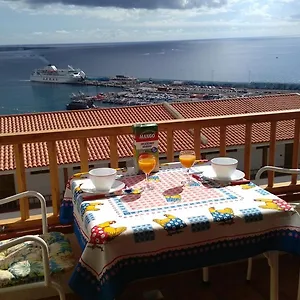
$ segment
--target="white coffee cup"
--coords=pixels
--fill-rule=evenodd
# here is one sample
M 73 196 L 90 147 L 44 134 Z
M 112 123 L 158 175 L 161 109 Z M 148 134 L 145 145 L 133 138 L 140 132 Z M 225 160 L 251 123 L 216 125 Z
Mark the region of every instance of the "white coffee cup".
M 230 179 L 233 174 L 237 168 L 238 162 L 236 159 L 228 157 L 216 157 L 218 158 L 213 158 L 211 161 L 211 165 L 218 179 Z
M 116 179 L 116 176 L 117 172 L 115 169 L 111 168 L 97 168 L 89 171 L 89 177 L 92 182 L 97 190 L 104 191 L 109 191 L 111 188 Z

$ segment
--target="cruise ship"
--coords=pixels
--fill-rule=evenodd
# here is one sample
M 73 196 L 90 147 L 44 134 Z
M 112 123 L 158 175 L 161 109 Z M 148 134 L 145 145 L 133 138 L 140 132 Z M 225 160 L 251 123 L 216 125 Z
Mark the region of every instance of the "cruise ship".
M 30 81 L 38 82 L 51 83 L 76 83 L 81 82 L 86 79 L 86 74 L 80 69 L 74 69 L 71 65 L 70 67 L 69 65 L 67 69 L 61 69 L 55 68 L 57 67 L 51 64 L 41 69 L 35 69 L 32 73 L 30 77 Z

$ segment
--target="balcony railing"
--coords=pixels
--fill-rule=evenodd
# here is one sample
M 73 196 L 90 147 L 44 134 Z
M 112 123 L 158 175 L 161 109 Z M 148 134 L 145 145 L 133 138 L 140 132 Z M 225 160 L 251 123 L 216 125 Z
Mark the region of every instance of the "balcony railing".
M 109 141 L 110 160 L 111 166 L 117 168 L 119 159 L 118 154 L 117 136 L 132 135 L 132 124 L 125 124 L 123 125 L 104 126 L 85 128 L 80 128 L 22 133 L 0 134 L 0 145 L 13 145 L 15 158 L 18 193 L 26 190 L 26 183 L 23 145 L 29 143 L 46 142 L 48 150 L 51 186 L 53 214 L 49 217 L 49 223 L 57 223 L 58 219 L 60 203 L 59 176 L 58 170 L 56 142 L 63 140 L 78 140 L 80 148 L 81 171 L 84 172 L 88 171 L 88 161 L 89 157 L 88 150 L 88 138 L 99 137 L 108 137 Z M 180 130 L 192 130 L 194 139 L 194 147 L 197 158 L 201 158 L 201 131 L 205 128 L 220 127 L 220 140 L 219 151 L 221 156 L 226 156 L 226 136 L 228 126 L 235 125 L 245 125 L 244 166 L 244 171 L 247 178 L 250 178 L 253 124 L 270 122 L 269 158 L 268 165 L 274 165 L 275 158 L 277 123 L 280 121 L 291 120 L 295 120 L 292 167 L 297 169 L 298 163 L 300 124 L 300 110 L 289 110 L 291 111 L 269 112 L 241 115 L 236 115 L 195 119 L 183 119 L 157 122 L 160 133 L 165 131 L 167 144 L 166 155 L 169 162 L 174 161 L 174 132 Z M 20 199 L 20 219 L 16 220 L 0 220 L 0 225 L 6 225 L 8 229 L 15 230 L 22 229 L 37 225 L 39 220 L 39 216 L 30 217 L 28 199 Z M 300 185 L 297 184 L 297 176 L 293 175 L 290 182 L 278 186 L 274 185 L 274 174 L 270 171 L 268 178 L 268 184 L 267 188 L 274 194 L 300 192 Z

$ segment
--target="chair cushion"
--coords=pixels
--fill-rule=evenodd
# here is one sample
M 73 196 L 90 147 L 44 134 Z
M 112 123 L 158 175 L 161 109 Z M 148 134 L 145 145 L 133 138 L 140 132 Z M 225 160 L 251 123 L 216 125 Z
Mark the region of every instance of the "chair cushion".
M 33 282 L 42 281 L 44 277 L 43 271 L 42 252 L 40 246 L 35 242 L 28 241 L 9 248 L 4 251 L 0 252 L 0 288 Z M 56 232 L 51 232 L 40 236 L 47 244 L 49 248 L 50 272 L 54 274 L 67 271 L 74 266 L 74 261 L 71 246 L 69 241 L 62 233 Z M 0 245 L 6 244 L 9 240 L 0 241 Z

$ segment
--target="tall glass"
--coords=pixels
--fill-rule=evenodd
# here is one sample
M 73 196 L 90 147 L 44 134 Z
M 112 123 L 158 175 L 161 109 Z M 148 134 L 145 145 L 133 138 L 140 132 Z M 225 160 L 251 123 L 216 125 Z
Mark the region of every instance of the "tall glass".
M 194 165 L 196 158 L 195 152 L 192 150 L 184 150 L 186 151 L 181 151 L 179 157 L 180 163 L 181 163 L 183 167 L 187 168 L 187 181 L 183 183 L 185 184 L 190 184 L 192 181 L 190 174 L 190 168 Z
M 144 172 L 146 179 L 145 177 L 146 184 L 144 188 L 144 190 L 152 190 L 153 188 L 154 187 L 150 185 L 149 180 L 148 178 L 150 174 L 154 169 L 156 165 L 156 160 L 155 156 L 149 153 L 143 153 L 145 154 L 141 154 L 138 159 L 139 168 Z

